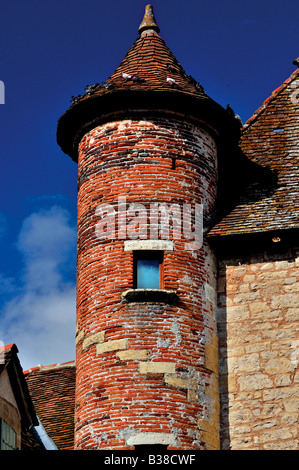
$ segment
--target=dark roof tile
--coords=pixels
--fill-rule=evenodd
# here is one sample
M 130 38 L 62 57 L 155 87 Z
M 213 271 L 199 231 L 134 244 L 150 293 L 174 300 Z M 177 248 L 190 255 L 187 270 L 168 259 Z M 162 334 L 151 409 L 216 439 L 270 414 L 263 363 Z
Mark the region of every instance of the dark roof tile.
M 298 68 L 289 78 L 266 99 L 262 105 L 247 122 L 243 128 L 239 146 L 244 155 L 252 165 L 256 165 L 256 171 L 263 170 L 261 174 L 268 172 L 271 178 L 258 179 L 257 175 L 249 180 L 242 190 L 238 200 L 230 212 L 217 223 L 209 233 L 209 236 L 229 235 L 291 229 L 297 229 L 299 225 L 299 120 L 298 108 L 299 78 Z

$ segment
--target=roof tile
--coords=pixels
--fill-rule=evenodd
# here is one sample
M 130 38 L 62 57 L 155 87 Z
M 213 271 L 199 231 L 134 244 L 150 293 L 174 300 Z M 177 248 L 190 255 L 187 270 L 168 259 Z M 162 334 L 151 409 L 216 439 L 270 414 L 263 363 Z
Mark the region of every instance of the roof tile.
M 38 366 L 29 370 L 24 373 L 36 412 L 46 431 L 56 445 L 61 450 L 72 450 L 74 446 L 74 418 L 75 396 L 75 361 L 62 364 L 54 364 L 50 366 Z
M 256 171 L 261 170 L 268 172 L 269 178 L 258 178 L 256 173 L 253 178 L 247 180 L 237 202 L 229 213 L 210 230 L 209 236 L 228 235 L 263 232 L 287 229 L 295 229 L 299 227 L 299 121 L 298 100 L 293 99 L 294 91 L 299 89 L 299 70 L 297 69 L 289 78 L 266 99 L 262 105 L 244 125 L 239 145 L 241 150 L 250 163 L 256 166 Z
M 97 95 L 106 94 L 108 90 L 118 91 L 131 90 L 158 90 L 156 91 L 176 89 L 195 96 L 208 98 L 204 91 L 202 86 L 192 77 L 187 75 L 183 68 L 172 53 L 158 33 L 159 29 L 153 17 L 147 18 L 147 10 L 150 5 L 146 7 L 145 18 L 139 28 L 140 35 L 136 40 L 115 72 L 101 85 L 97 84 L 90 88 L 86 95 L 79 96 L 74 102 L 87 100 L 90 94 Z

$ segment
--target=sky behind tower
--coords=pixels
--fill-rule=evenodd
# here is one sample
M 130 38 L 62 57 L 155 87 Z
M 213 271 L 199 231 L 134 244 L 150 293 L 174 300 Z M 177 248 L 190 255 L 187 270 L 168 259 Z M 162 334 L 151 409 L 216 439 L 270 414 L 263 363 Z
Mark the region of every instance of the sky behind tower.
M 1 151 L 0 260 L 0 341 L 6 344 L 16 343 L 23 368 L 27 369 L 41 363 L 45 365 L 74 360 L 76 252 L 76 221 L 77 165 L 61 151 L 56 142 L 56 129 L 58 117 L 69 107 L 71 97 L 84 93 L 85 86 L 105 81 L 117 67 L 137 37 L 147 2 L 138 0 L 106 2 L 99 0 L 27 0 L 2 3 L 0 36 L 1 44 L 0 79 L 5 87 L 5 104 L 0 104 L 1 134 L 0 147 Z M 297 68 L 291 63 L 299 56 L 298 37 L 299 2 L 295 0 L 276 1 L 262 0 L 249 2 L 212 0 L 194 1 L 164 0 L 152 3 L 161 36 L 187 73 L 201 83 L 209 96 L 225 107 L 228 103 L 241 118 L 244 123 L 263 102 Z

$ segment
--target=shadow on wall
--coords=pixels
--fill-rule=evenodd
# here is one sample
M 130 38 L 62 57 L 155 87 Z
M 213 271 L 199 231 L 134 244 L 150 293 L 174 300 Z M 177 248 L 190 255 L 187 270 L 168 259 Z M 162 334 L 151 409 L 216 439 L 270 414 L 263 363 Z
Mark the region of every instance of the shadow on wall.
M 219 176 L 218 187 L 218 192 L 217 213 L 213 224 L 217 223 L 230 213 L 238 204 L 252 204 L 258 201 L 271 196 L 278 187 L 278 171 L 266 166 L 260 165 L 250 160 L 242 151 L 238 146 L 231 151 L 231 155 L 220 155 L 218 172 Z
M 217 317 L 218 338 L 219 344 L 219 381 L 220 403 L 220 450 L 229 450 L 230 448 L 229 408 L 228 381 L 228 355 L 227 332 L 227 312 L 226 289 L 226 265 L 225 260 L 219 263 L 218 274 L 218 294 Z

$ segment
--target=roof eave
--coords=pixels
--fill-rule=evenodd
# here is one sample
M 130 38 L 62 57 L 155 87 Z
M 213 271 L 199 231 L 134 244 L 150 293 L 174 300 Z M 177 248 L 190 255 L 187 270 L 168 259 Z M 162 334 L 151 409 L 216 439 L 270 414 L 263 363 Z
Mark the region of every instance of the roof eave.
M 245 256 L 249 253 L 256 253 L 256 247 L 258 246 L 260 252 L 267 251 L 284 252 L 290 248 L 298 245 L 298 239 L 299 227 L 290 227 L 290 228 L 262 230 L 255 230 L 232 233 L 232 232 L 213 233 L 213 232 L 207 234 L 207 239 L 217 253 L 228 257 L 238 255 Z
M 209 128 L 211 132 L 223 137 L 228 135 L 236 141 L 240 135 L 240 127 L 238 121 L 231 116 L 223 107 L 210 98 L 199 96 L 173 89 L 174 90 L 108 90 L 100 94 L 95 94 L 84 98 L 70 107 L 58 120 L 57 133 L 57 141 L 63 152 L 69 155 L 76 162 L 78 157 L 78 145 L 83 135 L 93 128 L 105 122 L 116 119 L 123 119 L 134 114 L 156 113 L 181 118 L 188 121 L 197 121 Z

